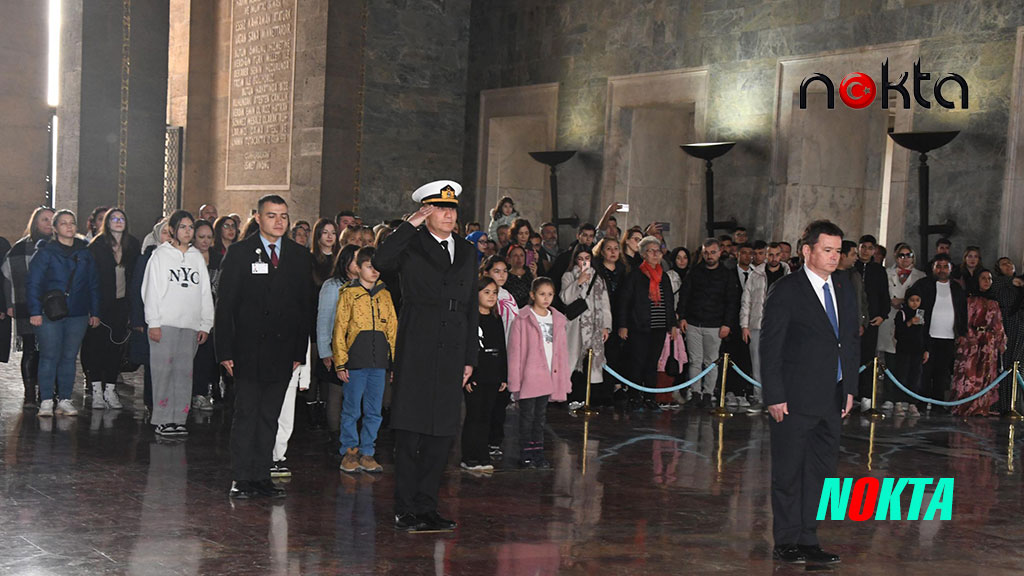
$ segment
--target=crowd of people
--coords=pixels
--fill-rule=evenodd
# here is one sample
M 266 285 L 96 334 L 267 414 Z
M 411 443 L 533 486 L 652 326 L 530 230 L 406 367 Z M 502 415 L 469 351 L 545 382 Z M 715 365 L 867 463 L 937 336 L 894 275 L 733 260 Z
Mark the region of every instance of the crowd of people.
M 196 217 L 182 209 L 159 220 L 139 241 L 130 230 L 124 209 L 97 207 L 81 228 L 74 212 L 41 207 L 32 212 L 23 237 L 11 246 L 1 238 L 5 339 L 13 322 L 20 349 L 25 408 L 38 410 L 39 417 L 74 416 L 81 408 L 71 401 L 79 354 L 92 410 L 122 409 L 117 389 L 122 373 L 144 367 L 144 400 L 155 435 L 186 437 L 189 410 L 208 410 L 232 402 L 252 445 L 233 445 L 238 494 L 277 493 L 263 482 L 265 474 L 287 476 L 286 454 L 298 393 L 309 399 L 311 426 L 326 428 L 343 471 L 381 471 L 373 450 L 379 428 L 389 416 L 392 391 L 401 385 L 402 332 L 422 321 L 413 314 L 428 298 L 402 281 L 406 264 L 395 245 L 407 250 L 409 223 L 422 227 L 431 220 L 419 213 L 369 227 L 351 210 L 311 223 L 288 221 L 285 199 L 270 195 L 247 221 L 204 204 Z M 762 316 L 772 284 L 803 266 L 798 252 L 788 242 L 751 239 L 743 226 L 693 248 L 669 245 L 661 223 L 619 229 L 620 204 L 609 205 L 597 225 L 583 223 L 564 247 L 555 223 L 533 223 L 517 211 L 513 198 L 503 196 L 491 212 L 488 224 L 451 222 L 451 233 L 468 247 L 477 298 L 459 318 L 471 323 L 474 366 L 466 363 L 461 467 L 486 473 L 501 456 L 506 409 L 513 400 L 518 406 L 521 467 L 545 468 L 543 429 L 549 401 L 581 407 L 590 383 L 592 403 L 627 410 L 676 410 L 688 402 L 704 409 L 717 403 L 720 358 L 724 352 L 756 381 L 760 381 Z M 1022 303 L 1024 282 L 1007 256 L 986 269 L 979 247 L 967 246 L 955 263 L 950 239 L 938 239 L 932 260 L 918 264 L 913 247 L 901 241 L 889 253 L 870 235 L 843 242 L 838 274 L 848 275 L 859 303 L 861 362 L 870 366 L 876 357 L 904 386 L 925 398 L 953 400 L 975 395 L 1024 354 Z M 884 379 L 876 397 L 880 409 L 911 418 L 932 407 Z M 760 388 L 729 373 L 726 405 L 755 415 L 766 411 Z M 990 415 L 1008 410 L 1012 378 L 1000 388 L 951 410 L 958 415 Z M 657 389 L 704 375 L 685 391 L 666 394 L 639 393 L 605 371 L 606 366 L 637 384 Z M 857 407 L 871 409 L 871 369 L 861 375 Z M 268 377 L 265 364 L 277 356 L 293 368 Z M 457 264 L 459 249 L 430 230 Z M 273 316 L 272 330 L 252 323 L 261 316 Z

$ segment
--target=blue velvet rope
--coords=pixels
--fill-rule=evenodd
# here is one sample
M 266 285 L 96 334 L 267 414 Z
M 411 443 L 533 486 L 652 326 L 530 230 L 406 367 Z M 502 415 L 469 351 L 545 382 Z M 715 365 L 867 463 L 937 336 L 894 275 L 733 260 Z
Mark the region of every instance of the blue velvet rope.
M 949 402 L 924 397 L 913 392 L 908 389 L 896 379 L 889 369 L 885 369 L 885 373 L 897 387 L 910 396 L 920 401 L 942 406 L 956 406 L 968 403 L 977 399 L 985 395 L 998 385 L 1005 377 L 1011 373 L 1009 369 L 998 376 L 991 384 L 981 391 L 969 397 L 960 400 Z M 1020 379 L 1019 373 L 1017 378 Z
M 690 386 L 699 381 L 712 370 L 717 367 L 717 363 L 711 363 L 705 370 L 689 381 L 671 387 L 663 388 L 650 388 L 636 384 L 626 379 L 606 364 L 602 368 L 622 383 L 626 385 L 642 392 L 653 393 L 668 393 L 680 390 Z

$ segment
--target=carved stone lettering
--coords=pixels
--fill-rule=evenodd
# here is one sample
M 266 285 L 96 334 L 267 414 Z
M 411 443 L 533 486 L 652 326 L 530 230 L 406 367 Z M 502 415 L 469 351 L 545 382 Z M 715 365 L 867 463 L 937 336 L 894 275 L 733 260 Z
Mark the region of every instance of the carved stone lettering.
M 278 190 L 289 189 L 292 133 L 292 107 L 294 80 L 296 8 L 297 0 L 232 0 L 230 61 L 225 189 Z

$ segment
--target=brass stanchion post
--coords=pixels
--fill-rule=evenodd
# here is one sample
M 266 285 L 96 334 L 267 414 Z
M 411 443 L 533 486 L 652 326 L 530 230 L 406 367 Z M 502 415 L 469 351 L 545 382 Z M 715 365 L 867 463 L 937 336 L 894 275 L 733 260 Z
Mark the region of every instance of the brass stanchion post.
M 589 432 L 589 419 L 585 418 L 584 421 L 584 430 L 583 443 L 582 452 L 583 450 L 582 459 L 582 475 L 586 477 L 587 463 L 588 440 Z
M 873 360 L 872 392 L 871 403 L 871 408 L 864 414 L 873 419 L 884 419 L 885 415 L 879 410 L 877 410 L 877 391 L 879 368 L 879 360 L 877 356 Z
M 1007 465 L 1007 473 L 1011 473 L 1014 472 L 1014 457 L 1015 445 L 1014 447 L 1015 439 L 1015 426 L 1012 422 L 1009 426 L 1007 457 L 1008 458 Z
M 719 421 L 718 426 L 718 430 L 717 449 L 716 453 L 717 457 L 717 477 L 720 481 L 721 479 L 724 467 L 723 465 L 724 439 L 724 421 Z
M 872 421 L 870 424 L 869 435 L 869 448 L 867 460 L 867 468 L 869 471 L 872 470 L 872 466 L 873 450 L 875 434 L 875 428 L 876 422 Z
M 712 412 L 715 417 L 722 418 L 729 418 L 734 415 L 725 408 L 726 402 L 726 382 L 727 372 L 729 367 L 730 357 L 728 352 L 723 355 L 723 362 L 721 368 L 721 386 L 719 402 L 719 406 Z
M 1008 377 L 1012 380 L 1011 389 L 1011 405 L 1009 410 L 1003 414 L 1003 417 L 1013 421 L 1017 421 L 1024 418 L 1016 408 L 1019 382 L 1016 380 L 1019 373 L 1019 361 L 1015 361 L 1013 364 L 1012 372 Z
M 600 413 L 597 410 L 591 409 L 590 404 L 592 377 L 592 368 L 594 352 L 592 348 L 587 348 L 587 355 L 586 389 L 584 406 L 576 411 L 588 416 Z

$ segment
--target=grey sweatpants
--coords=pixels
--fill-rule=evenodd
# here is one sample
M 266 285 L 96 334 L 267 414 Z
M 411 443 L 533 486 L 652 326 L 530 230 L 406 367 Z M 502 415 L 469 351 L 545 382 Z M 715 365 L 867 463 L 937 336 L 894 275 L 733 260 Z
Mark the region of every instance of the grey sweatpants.
M 198 345 L 196 330 L 163 326 L 161 330 L 161 339 L 159 343 L 149 339 L 150 351 L 150 366 L 152 371 L 153 391 L 153 411 L 150 423 L 154 425 L 169 424 L 185 424 L 191 404 L 193 361 Z
M 689 366 L 689 378 L 694 378 L 710 364 L 717 360 L 722 339 L 719 336 L 719 327 L 706 327 L 688 326 L 685 337 Z M 700 381 L 693 386 L 694 391 L 703 394 L 715 395 L 715 388 L 719 370 L 717 366 Z

